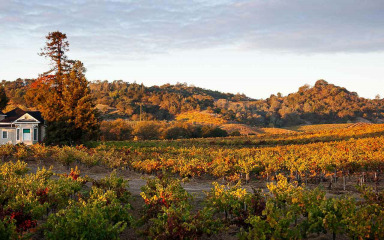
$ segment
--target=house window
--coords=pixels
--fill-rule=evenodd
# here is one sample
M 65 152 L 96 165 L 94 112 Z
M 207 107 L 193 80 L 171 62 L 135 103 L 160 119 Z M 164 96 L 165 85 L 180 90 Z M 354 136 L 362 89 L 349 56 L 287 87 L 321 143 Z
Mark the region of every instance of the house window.
M 34 141 L 38 141 L 38 128 L 34 128 L 33 131 L 33 139 Z
M 7 139 L 8 137 L 8 131 L 3 130 L 2 133 L 2 137 L 3 139 Z
M 31 141 L 31 130 L 29 129 L 23 129 L 23 141 Z
M 16 140 L 19 141 L 20 139 L 20 130 L 18 127 L 16 130 Z

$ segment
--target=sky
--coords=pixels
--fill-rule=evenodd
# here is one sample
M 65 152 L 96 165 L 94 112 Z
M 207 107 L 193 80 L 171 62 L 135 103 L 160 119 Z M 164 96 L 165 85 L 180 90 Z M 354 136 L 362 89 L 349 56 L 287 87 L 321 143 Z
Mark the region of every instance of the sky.
M 197 0 L 59 0 L 0 0 L 0 80 L 14 80 L 18 78 L 34 78 L 49 69 L 49 61 L 36 54 L 44 47 L 46 34 L 53 31 L 66 32 L 70 46 L 68 58 L 82 61 L 87 69 L 87 80 L 123 80 L 129 82 L 143 83 L 147 86 L 178 82 L 224 92 L 243 93 L 252 98 L 266 98 L 279 92 L 285 95 L 296 91 L 304 84 L 314 85 L 319 78 L 358 93 L 361 97 L 374 98 L 378 93 L 384 98 L 384 0 Z

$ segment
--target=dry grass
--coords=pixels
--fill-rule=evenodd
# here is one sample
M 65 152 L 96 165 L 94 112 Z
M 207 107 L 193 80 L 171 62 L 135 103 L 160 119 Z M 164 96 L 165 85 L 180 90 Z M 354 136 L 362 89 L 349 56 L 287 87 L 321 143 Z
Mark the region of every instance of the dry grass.
M 227 123 L 227 121 L 223 119 L 223 118 L 216 114 L 207 112 L 208 111 L 200 111 L 202 112 L 196 111 L 190 111 L 183 113 L 179 114 L 176 118 L 176 120 L 180 121 L 184 121 L 192 123 L 205 124 L 218 125 L 222 125 L 226 123 Z

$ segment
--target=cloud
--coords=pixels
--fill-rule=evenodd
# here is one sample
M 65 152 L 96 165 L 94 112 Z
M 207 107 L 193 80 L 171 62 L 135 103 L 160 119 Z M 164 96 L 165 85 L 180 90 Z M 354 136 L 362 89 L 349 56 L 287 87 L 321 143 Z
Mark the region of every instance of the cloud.
M 99 53 L 106 53 L 117 56 L 134 56 L 157 53 L 165 53 L 179 49 L 193 49 L 210 48 L 229 45 L 237 45 L 240 49 L 253 50 L 310 53 L 355 52 L 375 52 L 384 50 L 384 4 L 382 0 L 363 1 L 359 0 L 256 0 L 252 1 L 242 0 L 176 0 L 140 0 L 122 1 L 66 0 L 60 1 L 38 0 L 22 1 L 0 0 L 0 47 L 15 47 L 28 44 L 43 46 L 44 37 L 48 32 L 58 30 L 67 33 L 73 51 L 83 51 Z

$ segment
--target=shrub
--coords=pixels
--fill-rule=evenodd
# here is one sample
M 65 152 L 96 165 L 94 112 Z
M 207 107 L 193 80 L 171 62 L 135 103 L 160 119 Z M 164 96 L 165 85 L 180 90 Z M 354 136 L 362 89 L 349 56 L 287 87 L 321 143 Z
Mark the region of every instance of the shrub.
M 178 206 L 172 205 L 167 208 L 163 208 L 163 212 L 159 213 L 156 218 L 152 218 L 149 223 L 151 226 L 149 230 L 149 237 L 152 239 L 164 240 L 169 239 L 198 239 L 205 234 L 209 235 L 218 233 L 223 227 L 220 221 L 213 218 L 213 210 L 210 208 L 204 208 L 196 213 L 193 213 L 191 204 L 187 202 Z
M 4 144 L 6 145 L 1 145 L 0 148 L 0 156 L 3 161 L 8 160 L 8 158 L 13 156 L 13 155 L 16 150 L 16 146 L 12 144 Z
M 188 129 L 190 133 L 190 137 L 193 138 L 201 138 L 202 136 L 202 126 L 200 125 L 191 125 L 191 123 L 188 127 Z
M 162 206 L 167 208 L 172 205 L 178 205 L 193 197 L 180 185 L 180 180 L 168 178 L 167 176 L 161 176 L 153 179 L 148 179 L 146 185 L 142 187 L 141 195 L 144 200 L 145 204 L 145 213 L 144 218 L 150 218 L 155 216 L 162 211 Z
M 33 156 L 35 159 L 40 161 L 50 156 L 51 155 L 50 148 L 47 147 L 43 144 L 34 144 L 30 146 L 30 150 L 33 152 Z
M 100 128 L 101 134 L 101 140 L 106 141 L 115 141 L 127 140 L 132 138 L 133 129 L 131 125 L 126 121 L 122 119 L 117 119 L 113 121 L 102 121 L 101 124 Z
M 187 129 L 181 127 L 175 126 L 173 127 L 169 127 L 171 128 L 166 129 L 164 138 L 167 139 L 176 139 L 189 138 L 190 136 L 190 135 Z
M 97 164 L 98 163 L 100 159 L 90 154 L 85 147 L 81 146 L 76 147 L 64 146 L 60 148 L 56 148 L 56 157 L 59 162 L 68 167 L 69 167 L 71 163 L 76 162 L 80 162 L 85 164 L 89 166 L 93 166 Z
M 17 237 L 16 227 L 10 219 L 0 215 L 0 239 L 16 239 Z
M 131 206 L 128 204 L 124 205 L 117 199 L 116 194 L 112 191 L 108 189 L 105 193 L 102 189 L 92 188 L 89 200 L 80 199 L 79 202 L 71 202 L 70 206 L 54 214 L 50 215 L 45 225 L 44 235 L 48 239 L 104 239 L 118 239 L 121 232 L 132 222 L 132 217 L 127 213 Z
M 128 190 L 128 181 L 123 179 L 124 178 L 117 177 L 116 171 L 113 171 L 110 175 L 103 178 L 99 180 L 95 180 L 93 181 L 93 185 L 105 191 L 111 190 L 115 192 L 116 194 L 117 199 L 121 201 L 122 203 L 126 203 L 127 205 L 129 198 L 130 200 L 130 193 Z
M 161 126 L 160 124 L 156 122 L 149 121 L 147 122 L 140 122 L 134 127 L 134 131 L 133 133 L 138 139 L 145 140 L 152 140 L 159 139 L 161 135 Z
M 63 146 L 62 148 L 58 148 L 56 149 L 57 159 L 60 162 L 64 165 L 69 166 L 69 165 L 77 160 L 77 151 L 76 149 L 69 146 Z
M 224 137 L 228 136 L 228 133 L 224 130 L 218 127 L 216 127 L 204 126 L 202 129 L 202 136 L 205 137 Z
M 240 187 L 240 183 L 233 186 L 226 185 L 221 185 L 215 182 L 213 182 L 214 188 L 212 188 L 210 192 L 207 193 L 206 204 L 209 207 L 215 209 L 215 213 L 224 213 L 225 221 L 229 224 L 246 225 L 245 222 L 249 215 L 256 215 L 261 216 L 262 212 L 265 208 L 265 199 L 261 192 L 254 190 L 253 194 L 248 193 L 245 189 Z
M 235 131 L 234 131 L 229 135 L 232 136 L 241 136 L 241 133 L 237 130 Z
M 29 151 L 30 153 L 30 150 L 27 145 L 23 144 L 17 144 L 16 147 L 16 153 L 13 155 L 17 158 L 15 159 L 21 160 L 25 160 L 29 155 L 30 157 Z
M 150 239 L 198 239 L 204 234 L 213 234 L 218 232 L 222 227 L 221 221 L 213 218 L 214 210 L 211 208 L 205 208 L 196 212 L 192 208 L 192 197 L 181 185 L 179 180 L 169 178 L 165 176 L 160 176 L 160 178 L 151 179 L 147 181 L 147 185 L 142 188 L 143 192 L 141 194 L 145 203 L 145 214 L 142 219 L 148 221 L 148 228 L 147 233 Z

